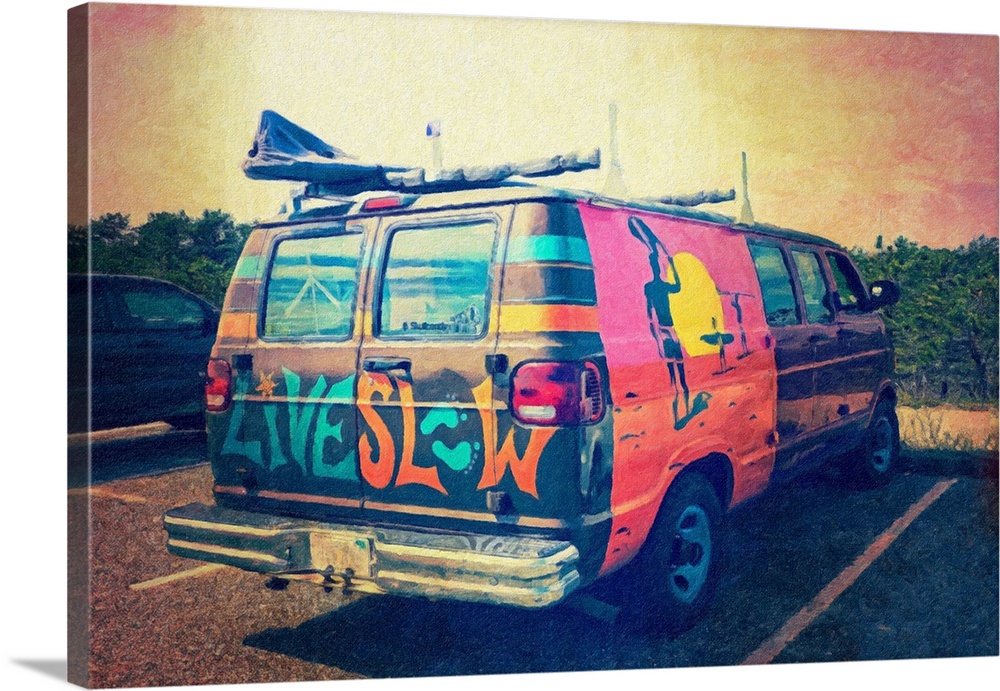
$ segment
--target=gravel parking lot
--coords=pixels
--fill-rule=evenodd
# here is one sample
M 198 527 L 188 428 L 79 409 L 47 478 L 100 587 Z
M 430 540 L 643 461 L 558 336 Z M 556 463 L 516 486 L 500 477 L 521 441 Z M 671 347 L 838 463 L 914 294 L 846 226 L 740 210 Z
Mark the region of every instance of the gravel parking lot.
M 619 594 L 612 580 L 547 611 L 523 611 L 476 605 L 342 594 L 295 582 L 282 593 L 264 589 L 261 576 L 168 555 L 160 517 L 165 509 L 192 501 L 211 501 L 211 470 L 205 465 L 160 469 L 150 475 L 117 479 L 69 490 L 70 505 L 92 501 L 91 588 L 91 685 L 109 687 L 605 669 L 962 656 L 997 655 L 997 486 L 988 461 L 947 468 L 920 458 L 886 488 L 865 493 L 846 490 L 834 472 L 815 474 L 754 500 L 727 517 L 727 570 L 711 614 L 691 631 L 674 641 L 624 634 L 613 626 Z

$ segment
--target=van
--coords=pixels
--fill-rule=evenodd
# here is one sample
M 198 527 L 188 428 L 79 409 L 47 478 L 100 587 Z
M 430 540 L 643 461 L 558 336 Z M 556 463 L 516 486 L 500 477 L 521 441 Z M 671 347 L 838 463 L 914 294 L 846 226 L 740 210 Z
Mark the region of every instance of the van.
M 675 634 L 688 628 L 708 607 L 719 573 L 721 516 L 767 488 L 830 459 L 846 459 L 850 480 L 867 486 L 887 481 L 897 462 L 898 444 L 892 349 L 877 310 L 899 298 L 891 281 L 865 284 L 844 248 L 817 236 L 734 219 L 695 207 L 642 200 L 622 201 L 587 193 L 494 179 L 470 181 L 468 176 L 333 197 L 314 183 L 284 214 L 255 228 L 234 271 L 206 375 L 206 412 L 215 505 L 188 504 L 164 515 L 170 553 L 262 573 L 276 589 L 295 579 L 345 591 L 452 599 L 536 608 L 550 606 L 627 565 L 640 589 L 622 617 Z

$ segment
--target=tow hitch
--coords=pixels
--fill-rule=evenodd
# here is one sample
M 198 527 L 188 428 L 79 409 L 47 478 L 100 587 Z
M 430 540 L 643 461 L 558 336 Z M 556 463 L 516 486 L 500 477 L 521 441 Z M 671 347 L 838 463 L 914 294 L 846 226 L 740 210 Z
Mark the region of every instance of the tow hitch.
M 337 576 L 341 580 L 340 589 L 345 594 L 352 594 L 354 585 L 352 580 L 355 574 L 354 569 L 346 568 L 342 573 L 338 573 L 329 565 L 323 569 L 307 568 L 303 569 L 291 569 L 272 573 L 270 577 L 265 582 L 265 587 L 270 590 L 279 591 L 286 590 L 290 581 L 282 576 L 303 576 L 318 575 L 323 577 L 322 584 L 326 593 L 332 592 L 334 585 L 337 585 L 337 580 L 333 577 Z

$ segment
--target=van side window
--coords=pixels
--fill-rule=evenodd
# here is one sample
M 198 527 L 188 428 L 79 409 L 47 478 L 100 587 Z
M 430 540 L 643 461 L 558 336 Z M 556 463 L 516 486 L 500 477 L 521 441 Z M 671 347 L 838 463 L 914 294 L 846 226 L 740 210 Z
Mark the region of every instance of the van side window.
M 767 323 L 772 326 L 787 326 L 801 323 L 790 272 L 781 249 L 773 245 L 750 243 L 749 247 L 761 287 Z
M 329 236 L 287 239 L 279 242 L 267 278 L 264 336 L 275 338 L 321 337 L 331 339 L 347 339 L 352 329 L 357 275 L 362 237 L 361 232 Z
M 484 333 L 488 311 L 492 261 L 497 225 L 493 220 L 481 220 L 467 223 L 401 228 L 394 231 L 390 237 L 380 293 L 378 332 L 381 337 L 432 338 L 459 334 L 466 337 L 475 337 Z
M 845 311 L 858 311 L 868 300 L 867 292 L 863 282 L 850 260 L 845 256 L 838 253 L 828 252 L 827 255 L 835 282 L 835 299 L 838 309 Z
M 809 323 L 819 323 L 828 324 L 833 322 L 834 316 L 832 297 L 822 270 L 819 255 L 810 251 L 792 249 L 791 253 L 796 267 L 806 309 L 806 318 Z

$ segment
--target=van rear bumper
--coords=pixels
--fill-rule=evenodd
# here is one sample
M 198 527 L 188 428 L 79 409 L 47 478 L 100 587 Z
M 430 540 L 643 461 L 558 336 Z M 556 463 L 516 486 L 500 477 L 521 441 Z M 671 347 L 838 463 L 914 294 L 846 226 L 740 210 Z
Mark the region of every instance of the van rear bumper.
M 570 542 L 529 537 L 438 533 L 414 530 L 386 529 L 302 520 L 195 503 L 169 510 L 164 516 L 168 552 L 179 556 L 217 563 L 283 578 L 305 580 L 352 591 L 452 599 L 533 608 L 546 607 L 562 600 L 580 585 L 578 549 Z

